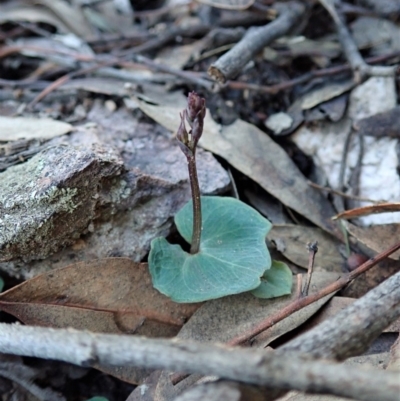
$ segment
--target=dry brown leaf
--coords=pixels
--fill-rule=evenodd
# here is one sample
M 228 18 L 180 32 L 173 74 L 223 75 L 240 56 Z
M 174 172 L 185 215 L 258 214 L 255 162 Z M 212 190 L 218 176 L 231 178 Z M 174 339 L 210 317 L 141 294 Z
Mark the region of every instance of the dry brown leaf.
M 255 181 L 263 188 L 287 206 L 294 210 L 325 230 L 341 238 L 342 236 L 337 227 L 331 220 L 334 211 L 330 203 L 316 190 L 310 187 L 305 178 L 284 150 L 263 132 L 253 125 L 238 119 L 234 124 L 227 126 L 220 126 L 213 120 L 208 112 L 205 119 L 204 128 L 204 133 L 200 141 L 200 145 L 207 150 L 224 158 L 234 167 Z M 176 131 L 179 124 L 179 114 L 185 106 L 157 106 L 146 103 L 138 99 L 139 106 L 143 112 L 172 132 Z
M 341 272 L 344 260 L 339 250 L 341 243 L 337 240 L 319 228 L 294 225 L 274 225 L 267 238 L 274 243 L 278 251 L 282 253 L 285 257 L 295 264 L 304 268 L 308 268 L 308 260 L 307 243 L 314 241 L 318 241 L 318 252 L 315 261 L 315 267 L 323 271 Z
M 374 214 L 384 213 L 389 212 L 400 212 L 400 203 L 384 203 L 382 204 L 378 204 L 370 206 L 367 206 L 356 208 L 342 212 L 336 215 L 332 218 L 333 220 L 340 219 L 352 219 L 363 216 Z
M 268 300 L 259 299 L 247 293 L 227 297 L 210 301 L 206 303 L 194 313 L 191 319 L 183 326 L 177 338 L 188 339 L 204 342 L 226 342 L 254 327 L 266 317 L 280 310 L 294 300 L 296 296 L 293 291 L 292 295 Z M 259 347 L 265 347 L 275 339 L 303 324 L 307 320 L 321 308 L 334 294 L 330 295 L 304 308 L 278 323 L 256 337 L 251 345 Z M 193 375 L 173 387 L 169 377 L 171 372 L 162 372 L 155 394 L 155 399 L 161 401 L 171 400 L 197 380 L 199 376 Z M 313 275 L 310 293 L 314 293 L 334 281 L 340 276 L 336 273 L 328 273 L 318 272 Z M 294 279 L 293 289 L 296 285 Z
M 379 253 L 392 246 L 395 245 L 400 237 L 400 224 L 389 224 L 375 225 L 367 227 L 359 227 L 347 222 L 346 227 L 348 232 L 364 245 L 375 252 Z M 400 251 L 398 251 L 388 257 L 395 260 L 400 260 Z
M 0 295 L 0 309 L 15 316 L 26 324 L 64 328 L 69 327 L 99 332 L 130 334 L 134 333 L 154 337 L 171 337 L 177 334 L 180 327 L 200 305 L 196 304 L 176 304 L 153 288 L 147 265 L 135 263 L 126 258 L 110 258 L 75 264 L 37 276 L 5 292 Z M 131 383 L 139 383 L 150 371 L 134 368 L 117 368 L 95 366 Z
M 278 145 L 266 134 L 253 125 L 238 119 L 233 125 L 221 127 L 219 131 L 213 130 L 203 136 L 201 145 L 208 150 L 224 158 L 233 166 L 251 178 L 267 191 L 278 199 L 284 204 L 297 212 L 328 232 L 341 236 L 336 226 L 330 221 L 329 214 L 333 209 L 329 202 L 317 191 L 309 186 L 305 178 L 284 150 Z
M 124 316 L 131 316 L 143 318 L 171 325 L 180 326 L 186 321 L 199 306 L 198 304 L 178 304 L 173 302 L 153 288 L 147 265 L 135 263 L 126 258 L 108 258 L 85 262 L 81 262 L 37 276 L 5 292 L 0 295 L 0 307 L 12 315 L 15 307 L 18 311 L 18 318 L 25 322 L 27 320 L 33 324 L 43 324 L 38 318 L 36 314 L 31 315 L 33 306 L 51 309 L 55 307 L 63 307 L 63 318 L 69 321 L 67 327 L 71 322 L 67 313 L 74 313 L 76 308 L 91 311 L 110 312 L 115 314 L 115 323 L 120 326 L 120 331 L 124 332 L 123 325 L 119 324 L 118 319 Z M 62 328 L 62 319 L 57 322 Z
M 323 103 L 321 103 L 317 106 L 309 110 L 305 110 L 305 120 L 308 122 L 322 120 L 326 120 L 336 122 L 340 121 L 344 116 L 348 103 L 349 94 L 343 94 Z

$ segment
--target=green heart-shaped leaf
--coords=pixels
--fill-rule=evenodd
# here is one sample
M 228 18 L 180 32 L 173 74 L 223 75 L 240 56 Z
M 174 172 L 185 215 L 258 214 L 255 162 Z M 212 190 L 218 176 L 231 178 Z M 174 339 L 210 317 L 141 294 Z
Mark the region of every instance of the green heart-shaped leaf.
M 265 241 L 266 235 L 271 228 L 271 223 L 250 207 L 239 200 L 223 197 L 202 197 L 202 232 L 199 252 L 193 255 L 183 251 L 179 245 L 171 245 L 163 238 L 157 238 L 152 241 L 149 259 L 149 266 L 155 288 L 176 302 L 199 302 L 252 290 L 261 284 L 260 278 L 271 265 L 271 260 Z M 192 202 L 188 202 L 175 216 L 175 222 L 178 230 L 185 240 L 190 242 L 192 237 L 193 220 Z
M 261 278 L 261 282 L 260 286 L 253 290 L 252 293 L 256 297 L 265 299 L 278 297 L 290 294 L 292 287 L 292 273 L 289 267 L 285 263 L 273 260 L 272 263 L 271 268 L 265 272 Z

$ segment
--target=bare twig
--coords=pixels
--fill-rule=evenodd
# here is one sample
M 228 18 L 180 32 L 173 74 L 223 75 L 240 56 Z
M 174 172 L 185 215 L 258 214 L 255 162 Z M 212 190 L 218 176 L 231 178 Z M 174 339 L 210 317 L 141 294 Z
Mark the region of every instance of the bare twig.
M 284 355 L 277 352 L 264 352 L 248 349 L 233 349 L 229 347 L 174 340 L 162 340 L 122 335 L 97 334 L 67 329 L 56 329 L 0 324 L 0 349 L 13 353 L 56 359 L 79 364 L 84 366 L 94 361 L 115 366 L 138 366 L 148 368 L 180 369 L 194 373 L 211 374 L 230 379 L 253 384 L 274 386 L 280 388 L 329 393 L 342 396 L 353 397 L 357 395 L 358 399 L 369 401 L 398 401 L 397 397 L 400 386 L 397 373 L 361 370 L 332 363 L 308 360 L 295 354 Z M 15 339 L 20 341 L 17 347 Z
M 232 89 L 245 90 L 251 90 L 256 92 L 272 94 L 276 94 L 282 91 L 290 89 L 297 85 L 308 82 L 313 79 L 327 76 L 331 76 L 352 71 L 351 66 L 346 64 L 312 71 L 299 77 L 276 84 L 267 86 L 238 81 L 229 81 L 224 85 Z M 400 56 L 400 52 L 398 51 L 389 54 L 371 57 L 366 59 L 368 63 L 373 64 L 386 61 Z
M 353 128 L 346 135 L 346 136 L 342 152 L 342 156 L 341 158 L 339 175 L 338 180 L 338 188 L 341 192 L 345 189 L 345 175 L 347 163 L 347 159 L 352 138 L 354 133 Z M 335 197 L 335 205 L 337 210 L 341 211 L 345 210 L 345 205 L 343 197 Z
M 307 246 L 309 254 L 309 259 L 307 275 L 307 279 L 306 283 L 302 292 L 303 297 L 308 295 L 310 285 L 314 266 L 314 262 L 316 254 L 318 251 L 318 243 L 319 242 L 315 241 L 311 243 L 306 244 L 308 245 Z
M 336 26 L 339 39 L 346 57 L 353 70 L 356 82 L 359 82 L 366 77 L 374 75 L 385 76 L 393 76 L 396 70 L 392 67 L 383 67 L 371 66 L 366 63 L 362 57 L 350 33 L 340 17 L 335 7 L 333 0 L 319 0 L 319 1 L 331 16 Z
M 301 274 L 297 274 L 296 277 L 296 289 L 295 291 L 296 297 L 294 298 L 299 299 L 302 297 L 302 281 L 303 275 Z
M 325 191 L 333 194 L 338 195 L 344 198 L 355 200 L 363 202 L 367 202 L 371 203 L 376 204 L 387 202 L 388 201 L 382 200 L 374 200 L 367 198 L 362 197 L 349 194 L 333 189 L 333 188 L 321 186 L 311 181 L 308 181 L 308 184 L 313 187 L 322 191 Z
M 292 1 L 287 3 L 278 3 L 276 7 L 280 13 L 279 17 L 274 21 L 263 27 L 250 28 L 241 41 L 236 44 L 233 48 L 222 56 L 213 64 L 209 68 L 208 72 L 211 77 L 221 83 L 225 82 L 229 79 L 236 77 L 242 70 L 246 64 L 254 58 L 256 54 L 271 42 L 287 33 L 293 26 L 303 13 L 305 8 L 302 4 L 296 1 Z

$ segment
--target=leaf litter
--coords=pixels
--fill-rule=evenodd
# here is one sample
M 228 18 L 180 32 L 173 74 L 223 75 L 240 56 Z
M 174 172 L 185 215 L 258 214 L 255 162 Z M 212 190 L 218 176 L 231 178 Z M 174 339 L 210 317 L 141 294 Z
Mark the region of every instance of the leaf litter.
M 138 0 L 118 11 L 110 4 L 78 6 L 61 1 L 41 1 L 39 5 L 0 4 L 0 41 L 5 23 L 25 29 L 16 34 L 17 41 L 8 41 L 5 47 L 15 45 L 12 56 L 21 63 L 5 63 L 6 80 L 15 76 L 20 64 L 30 67 L 17 101 L 10 89 L 11 83 L 0 81 L 1 93 L 8 100 L 0 104 L 0 115 L 20 115 L 6 119 L 11 128 L 0 130 L 0 157 L 7 156 L 0 168 L 7 171 L 16 163 L 26 166 L 26 161 L 44 148 L 28 149 L 32 140 L 52 146 L 92 148 L 106 144 L 116 150 L 121 164 L 100 189 L 92 194 L 97 200 L 95 212 L 83 226 L 69 231 L 61 252 L 56 247 L 42 256 L 36 242 L 27 242 L 30 255 L 25 261 L 22 253 L 7 249 L 10 261 L 0 265 L 9 274 L 31 279 L 0 295 L 1 308 L 27 324 L 86 329 L 99 332 L 130 333 L 157 336 L 179 336 L 207 341 L 226 341 L 285 305 L 295 294 L 264 302 L 246 294 L 207 302 L 186 322 L 198 305 L 183 310 L 153 289 L 145 265 L 126 259 L 93 259 L 117 254 L 141 260 L 148 250 L 150 239 L 160 233 L 173 235 L 171 218 L 188 198 L 185 191 L 176 196 L 184 177 L 174 177 L 179 169 L 172 152 L 173 144 L 169 132 L 175 132 L 183 98 L 181 87 L 196 82 L 207 92 L 211 84 L 199 76 L 223 49 L 216 49 L 210 37 L 197 38 L 210 32 L 209 26 L 193 37 L 184 25 L 187 21 L 212 24 L 219 19 L 225 24 L 234 13 L 241 18 L 259 5 L 253 1 L 201 1 L 203 9 L 190 11 L 186 4 L 141 12 Z M 398 213 L 370 215 L 385 208 L 382 204 L 367 208 L 355 198 L 385 199 L 397 212 L 398 188 L 396 137 L 396 91 L 393 78 L 373 77 L 361 83 L 349 75 L 335 80 L 325 67 L 332 66 L 341 55 L 341 48 L 327 23 L 322 31 L 330 36 L 318 36 L 306 25 L 305 36 L 282 38 L 272 43 L 248 65 L 239 79 L 228 82 L 220 94 L 207 93 L 211 100 L 202 145 L 234 169 L 234 177 L 239 183 L 239 195 L 249 193 L 246 180 L 256 181 L 284 210 L 277 218 L 284 226 L 274 226 L 269 237 L 278 252 L 298 269 L 309 267 L 305 244 L 316 239 L 319 245 L 311 291 L 321 288 L 342 274 L 346 257 L 340 225 L 330 219 L 343 209 L 318 190 L 307 185 L 309 179 L 349 193 L 347 204 L 353 222 L 346 224 L 352 250 L 371 256 L 389 246 L 397 235 Z M 383 17 L 356 16 L 351 27 L 357 46 L 372 57 L 386 57 L 390 51 L 398 50 L 399 36 L 397 24 Z M 394 254 L 351 284 L 331 300 L 347 300 L 343 296 L 359 297 L 398 270 L 398 254 Z M 285 319 L 253 339 L 253 346 L 265 346 L 310 320 L 330 297 L 326 297 Z M 94 72 L 71 78 L 32 109 L 24 109 L 39 93 L 33 84 L 37 78 L 39 91 L 62 72 L 79 72 L 80 64 Z M 155 65 L 134 56 L 132 64 L 103 58 L 111 50 L 115 56 L 132 54 L 143 45 L 157 61 Z M 133 369 L 112 369 L 104 366 L 100 368 L 126 381 L 142 383 L 150 372 Z M 124 220 L 128 226 L 140 223 L 146 240 L 129 251 L 130 238 L 120 228 Z M 294 143 L 313 161 L 313 172 L 299 160 L 299 153 L 288 150 L 285 137 L 294 131 Z M 288 77 L 299 65 L 299 59 L 315 66 L 316 70 L 294 83 Z M 172 399 L 170 384 L 162 378 L 150 399 Z M 112 188 L 126 182 L 129 189 L 140 187 L 127 201 Z M 347 135 L 351 135 L 350 148 L 342 182 L 339 173 Z M 213 158 L 203 178 L 207 183 L 220 166 Z M 220 173 L 220 183 L 208 187 L 208 192 L 215 193 L 228 185 Z M 146 136 L 145 124 L 157 134 L 145 144 L 138 138 Z M 105 104 L 95 119 L 93 97 Z M 168 211 L 160 217 L 154 207 L 162 200 Z M 269 214 L 273 210 L 252 197 L 251 202 Z M 274 18 L 274 1 L 268 3 L 267 18 Z M 169 163 L 174 173 L 164 174 L 159 165 Z M 174 28 L 179 34 L 170 41 L 161 42 Z M 63 221 L 72 221 L 78 214 L 72 209 Z M 50 239 L 41 233 L 33 240 L 45 243 Z M 229 47 L 233 42 L 227 30 L 227 39 L 219 42 Z M 83 262 L 57 270 L 53 268 L 68 265 L 71 259 Z M 155 152 L 142 152 L 142 158 L 134 158 L 144 147 Z M 131 23 L 134 12 L 143 24 Z M 283 96 L 275 85 L 287 85 Z M 81 174 L 81 170 L 70 169 L 70 177 Z M 15 150 L 11 161 L 12 144 L 24 151 Z M 42 38 L 33 42 L 31 32 Z M 3 52 L 1 61 L 12 60 Z M 158 230 L 148 229 L 154 220 Z M 301 394 L 288 399 L 306 399 Z M 162 51 L 159 43 L 170 43 Z M 183 38 L 181 47 L 174 39 Z M 264 130 L 277 136 L 271 139 Z M 118 289 L 125 295 L 118 299 Z M 128 134 L 129 129 L 140 137 Z M 244 29 L 236 37 L 243 37 Z
M 64 328 L 70 327 L 97 332 L 146 335 L 153 337 L 172 337 L 199 306 L 199 304 L 176 304 L 153 288 L 147 265 L 135 263 L 126 258 L 111 258 L 87 262 L 83 262 L 52 271 L 36 277 L 0 294 L 0 309 L 13 315 L 26 324 Z M 105 367 L 101 368 L 131 383 L 139 383 L 148 374 L 138 369 L 111 369 Z

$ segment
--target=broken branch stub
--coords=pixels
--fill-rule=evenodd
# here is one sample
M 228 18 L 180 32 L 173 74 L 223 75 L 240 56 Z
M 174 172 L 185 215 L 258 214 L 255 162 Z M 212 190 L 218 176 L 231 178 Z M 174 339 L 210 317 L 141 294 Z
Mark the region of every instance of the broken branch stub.
M 303 13 L 305 9 L 304 5 L 296 1 L 292 1 L 287 3 L 277 3 L 276 7 L 280 14 L 277 19 L 263 27 L 250 28 L 240 42 L 236 44 L 233 48 L 222 56 L 213 64 L 208 68 L 208 73 L 212 78 L 221 83 L 225 83 L 227 80 L 235 78 L 243 69 L 249 61 L 253 60 L 257 54 L 266 46 L 275 40 L 284 35 L 294 26 Z

